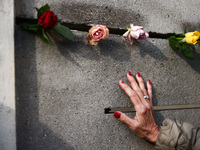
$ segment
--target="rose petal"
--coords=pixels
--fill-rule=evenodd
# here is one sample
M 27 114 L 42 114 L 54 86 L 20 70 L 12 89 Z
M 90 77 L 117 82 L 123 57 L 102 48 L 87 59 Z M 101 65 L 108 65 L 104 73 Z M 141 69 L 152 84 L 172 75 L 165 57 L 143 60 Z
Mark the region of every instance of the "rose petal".
M 143 30 L 143 27 L 141 26 L 135 26 L 131 28 L 132 31 Z
M 98 25 L 94 26 L 89 29 L 89 33 L 88 38 L 87 38 L 89 42 L 88 43 L 92 45 L 97 45 L 101 40 L 106 39 L 109 34 L 109 31 L 107 27 L 103 25 Z
M 138 39 L 139 39 L 140 35 L 140 31 L 131 31 L 130 34 L 133 38 Z
M 129 33 L 128 38 L 131 46 L 132 44 L 133 46 L 134 40 Z
M 149 33 L 147 32 L 145 32 L 146 38 L 149 38 Z
M 194 33 L 196 36 L 200 36 L 200 32 L 199 31 L 195 31 Z
M 194 45 L 195 43 L 196 45 L 198 38 L 199 40 L 199 36 L 193 36 L 193 41 L 192 39 Z
M 130 45 L 133 45 L 134 44 L 134 40 L 133 37 L 130 41 Z
M 123 36 L 124 38 L 128 38 L 128 37 L 130 33 L 130 31 L 128 31 L 124 33 Z
M 189 44 L 193 44 L 193 38 L 191 37 L 187 37 L 186 39 L 185 37 L 185 41 Z
M 131 23 L 130 26 L 132 29 L 134 27 L 133 23 Z
M 193 36 L 194 32 L 189 32 L 185 34 L 185 37 L 189 37 Z
M 101 39 L 104 40 L 107 38 L 109 30 L 108 32 L 107 28 L 104 28 L 104 31 L 102 35 Z

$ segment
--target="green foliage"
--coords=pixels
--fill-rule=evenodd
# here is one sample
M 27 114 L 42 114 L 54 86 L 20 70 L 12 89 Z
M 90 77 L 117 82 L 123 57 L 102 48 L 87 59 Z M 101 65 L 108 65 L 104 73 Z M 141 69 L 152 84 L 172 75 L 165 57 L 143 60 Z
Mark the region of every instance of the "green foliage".
M 51 43 L 49 39 L 45 33 L 44 29 L 42 27 L 42 29 L 37 31 L 37 36 L 41 38 L 44 42 L 50 45 L 51 45 Z
M 20 26 L 24 28 L 25 29 L 32 31 L 46 43 L 48 44 L 52 44 L 51 43 L 49 39 L 45 33 L 45 31 L 42 27 L 37 24 L 34 24 L 25 22 L 25 23 L 20 24 Z
M 50 6 L 47 4 L 45 5 L 38 9 L 39 8 L 36 8 L 37 12 L 37 16 L 39 19 L 41 15 L 46 11 L 50 10 Z
M 187 33 L 186 26 L 184 29 L 184 34 L 186 34 Z
M 194 49 L 195 49 L 194 45 L 191 45 L 185 42 L 184 37 L 184 35 L 183 34 L 179 34 L 175 36 L 170 36 L 168 39 L 170 47 L 174 50 L 181 50 L 182 53 L 185 58 L 192 60 L 194 59 L 194 55 L 191 49 L 191 48 Z
M 72 32 L 71 31 L 68 27 L 64 26 L 59 23 L 55 26 L 53 30 L 45 29 L 41 26 L 37 24 L 27 23 L 29 22 L 23 22 L 25 23 L 21 23 L 20 26 L 27 30 L 29 30 L 33 32 L 34 33 L 46 43 L 48 44 L 52 44 L 51 43 L 47 35 L 45 34 L 48 32 L 50 32 L 54 30 L 55 31 L 57 32 L 64 37 L 72 41 L 74 41 L 74 37 Z M 44 12 L 50 10 L 50 6 L 47 4 L 45 5 L 38 9 L 39 8 L 36 8 L 37 12 L 37 14 L 38 20 Z
M 176 37 L 177 36 L 171 36 L 168 38 L 170 47 L 174 50 L 178 50 L 180 46 L 179 41 Z
M 34 24 L 25 22 L 25 23 L 20 24 L 20 26 L 24 28 L 25 29 L 33 31 L 37 32 L 36 31 L 40 29 L 38 28 L 40 28 L 38 24 Z
M 72 41 L 74 41 L 74 37 L 73 34 L 69 28 L 60 24 L 59 22 L 53 29 L 64 37 Z
M 193 60 L 194 59 L 194 55 L 192 51 L 191 52 L 191 48 L 189 44 L 186 43 L 185 42 L 181 48 L 181 51 L 184 57 L 189 58 L 187 59 Z

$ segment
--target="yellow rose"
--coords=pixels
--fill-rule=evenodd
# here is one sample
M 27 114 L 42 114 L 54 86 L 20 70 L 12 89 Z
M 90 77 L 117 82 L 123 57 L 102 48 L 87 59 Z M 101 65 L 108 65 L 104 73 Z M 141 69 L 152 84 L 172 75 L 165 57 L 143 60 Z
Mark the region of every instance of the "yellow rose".
M 199 31 L 195 31 L 193 32 L 189 32 L 185 34 L 185 41 L 189 44 L 196 44 L 198 39 L 199 39 L 200 33 Z

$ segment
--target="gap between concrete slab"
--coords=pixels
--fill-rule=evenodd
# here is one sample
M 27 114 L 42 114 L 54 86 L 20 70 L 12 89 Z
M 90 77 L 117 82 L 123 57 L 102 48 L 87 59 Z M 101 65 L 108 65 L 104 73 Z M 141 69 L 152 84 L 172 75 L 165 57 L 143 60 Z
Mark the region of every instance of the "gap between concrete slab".
M 65 23 L 61 23 L 66 26 L 72 30 L 76 30 L 86 32 L 90 29 L 92 25 L 82 24 L 73 23 L 69 23 L 63 22 Z M 149 34 L 149 38 L 153 38 L 166 39 L 173 35 L 177 35 L 174 33 L 170 33 L 162 34 L 164 33 L 151 32 L 150 30 Z M 108 27 L 111 35 L 112 34 L 122 35 L 127 31 L 126 29 L 114 28 Z M 37 23 L 37 20 L 36 19 L 32 19 L 26 18 L 16 17 L 16 23 L 19 24 L 25 22 L 33 23 Z

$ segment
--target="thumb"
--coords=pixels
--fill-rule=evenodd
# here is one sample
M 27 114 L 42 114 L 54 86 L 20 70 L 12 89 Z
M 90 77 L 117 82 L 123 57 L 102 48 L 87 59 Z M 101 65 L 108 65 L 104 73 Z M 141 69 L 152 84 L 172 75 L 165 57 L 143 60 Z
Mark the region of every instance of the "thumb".
M 132 119 L 125 114 L 121 112 L 118 111 L 116 112 L 112 115 L 120 121 L 128 125 L 129 126 L 134 126 L 135 124 L 135 120 Z

